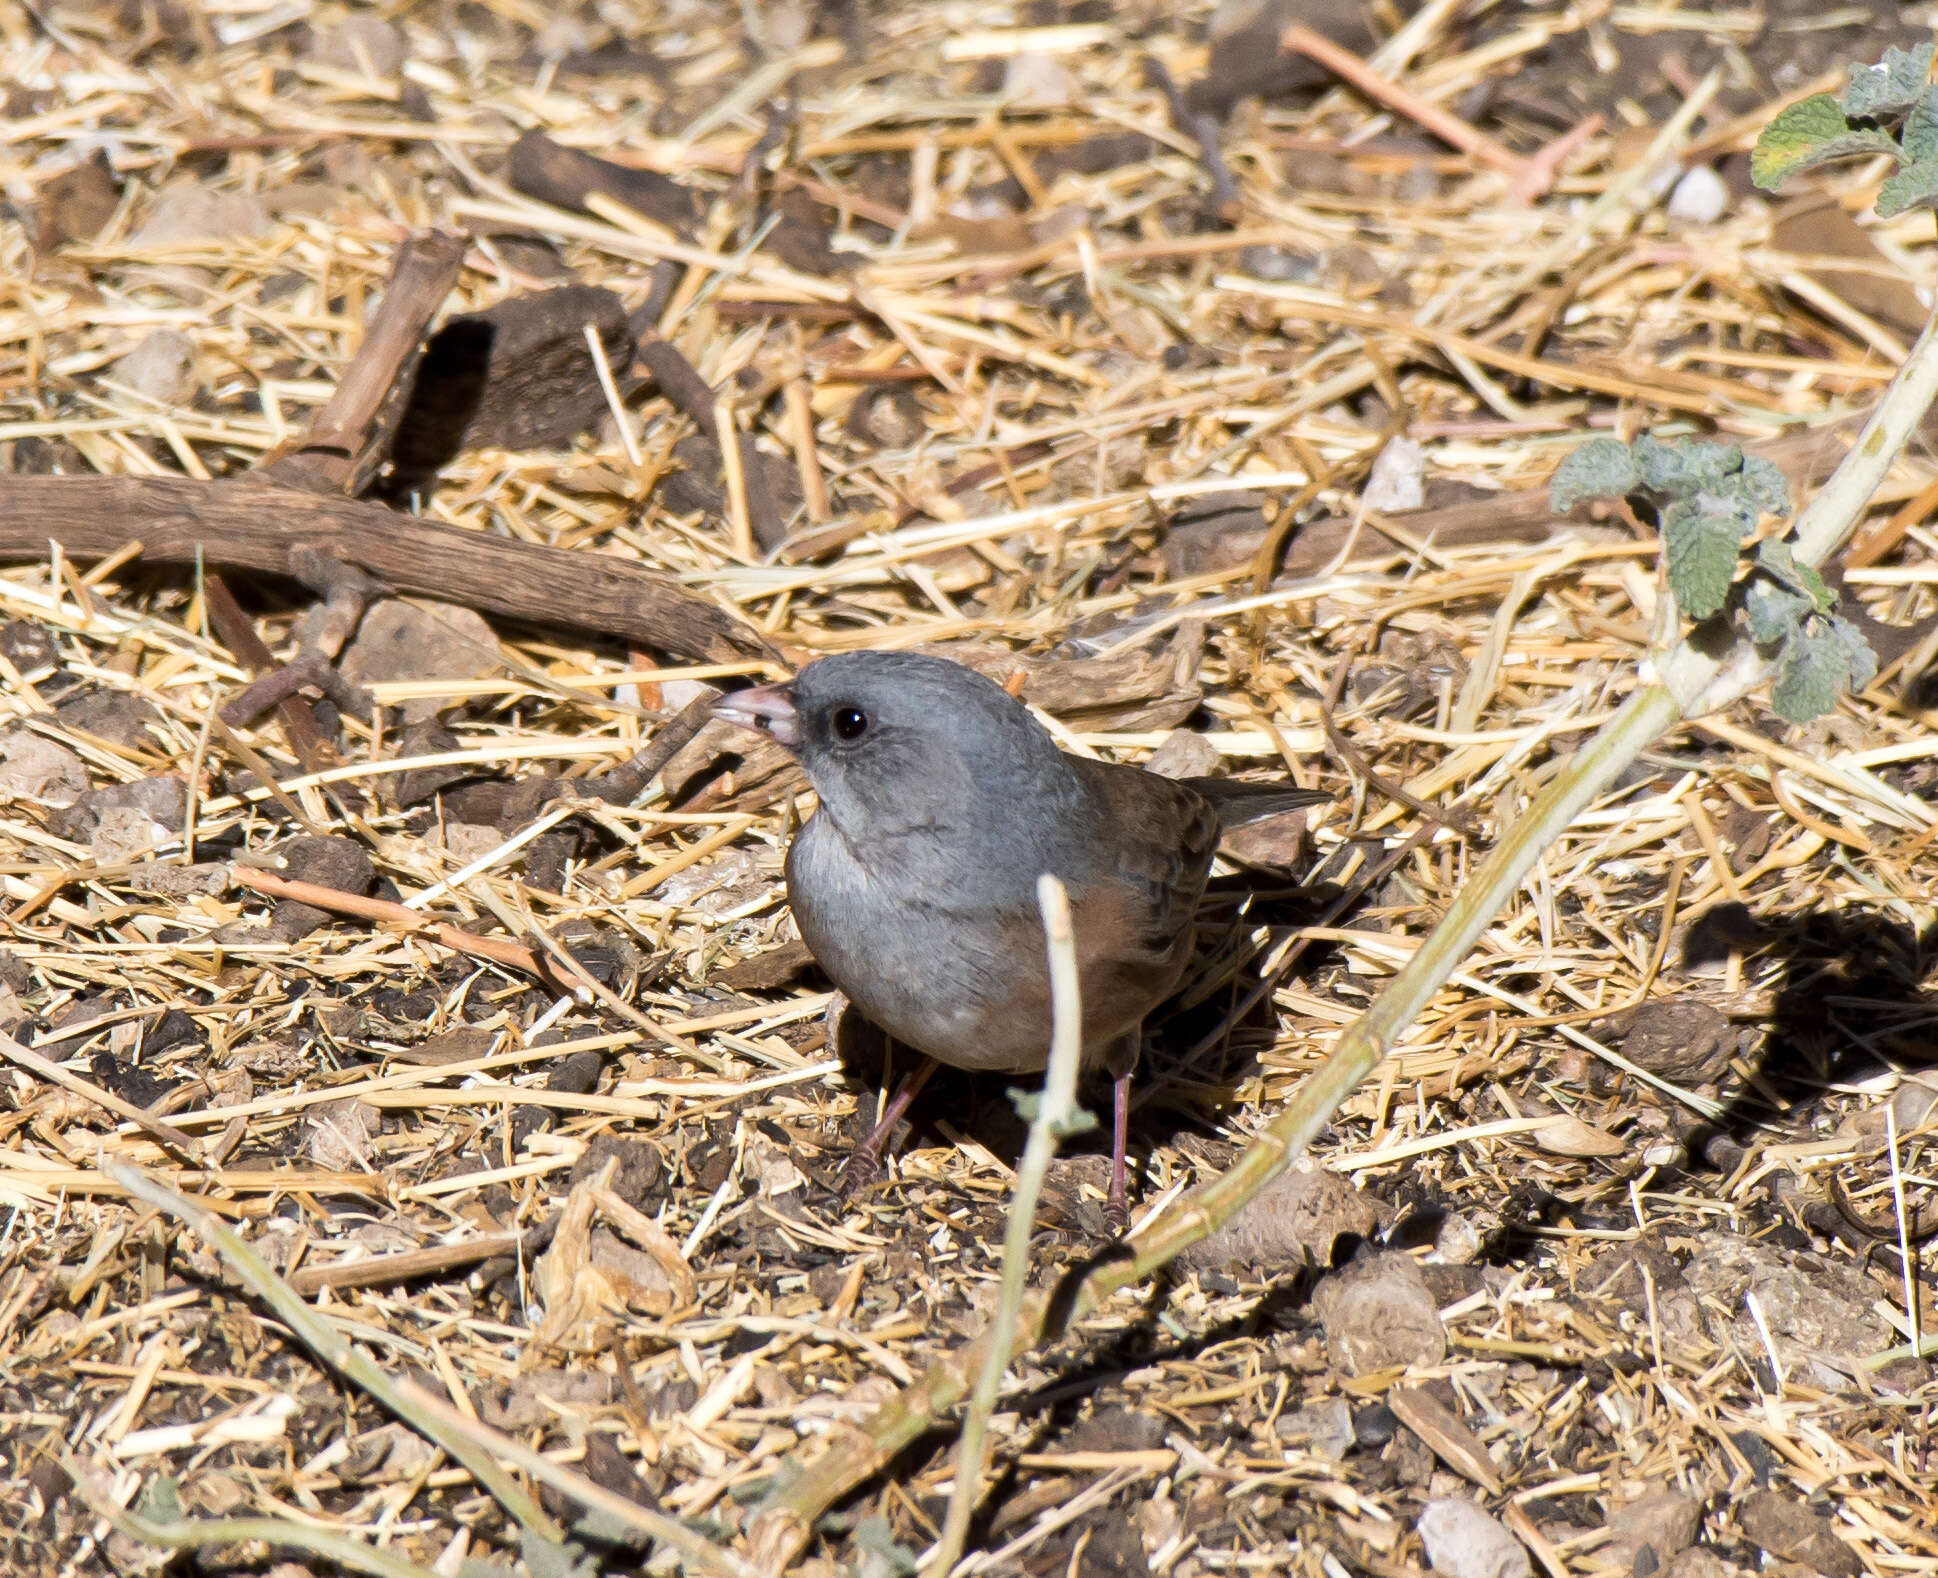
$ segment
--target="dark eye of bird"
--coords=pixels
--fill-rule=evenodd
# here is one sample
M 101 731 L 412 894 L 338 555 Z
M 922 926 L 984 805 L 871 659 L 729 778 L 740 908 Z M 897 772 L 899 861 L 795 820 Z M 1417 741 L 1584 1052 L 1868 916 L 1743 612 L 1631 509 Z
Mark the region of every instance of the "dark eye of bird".
M 836 738 L 844 742 L 852 742 L 859 739 L 867 730 L 869 721 L 866 714 L 858 708 L 847 706 L 838 708 L 831 715 L 831 729 Z

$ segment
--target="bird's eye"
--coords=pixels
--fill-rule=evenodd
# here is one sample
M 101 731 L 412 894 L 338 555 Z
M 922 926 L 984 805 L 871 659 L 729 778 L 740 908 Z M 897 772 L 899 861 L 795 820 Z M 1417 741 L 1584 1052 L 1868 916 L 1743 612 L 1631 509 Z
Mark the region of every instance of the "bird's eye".
M 835 709 L 831 718 L 832 732 L 837 739 L 844 742 L 854 742 L 867 732 L 869 721 L 867 715 L 858 708 L 848 706 Z

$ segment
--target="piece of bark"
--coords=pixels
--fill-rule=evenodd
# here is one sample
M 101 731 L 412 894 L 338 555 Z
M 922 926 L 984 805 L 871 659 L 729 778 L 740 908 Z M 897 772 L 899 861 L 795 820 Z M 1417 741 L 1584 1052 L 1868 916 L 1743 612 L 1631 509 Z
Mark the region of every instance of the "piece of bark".
M 789 266 L 802 272 L 825 277 L 845 274 L 865 260 L 860 253 L 836 250 L 830 245 L 833 233 L 824 216 L 825 210 L 807 193 L 797 190 L 780 193 L 771 205 L 776 219 L 766 238 L 765 247 Z
M 1174 727 L 1195 712 L 1203 699 L 1196 675 L 1205 649 L 1203 623 L 1189 620 L 1169 643 L 1106 657 L 1073 657 L 1021 654 L 998 647 L 961 643 L 927 645 L 915 648 L 965 665 L 1002 684 L 1019 671 L 1023 676 L 1021 698 L 1078 730 L 1142 730 Z
M 37 247 L 46 252 L 72 240 L 91 241 L 104 229 L 119 207 L 120 188 L 105 153 L 98 149 L 92 156 L 45 182 L 40 188 Z
M 518 450 L 560 446 L 587 430 L 608 408 L 584 333 L 593 326 L 612 370 L 623 371 L 631 359 L 631 331 L 623 301 L 604 287 L 573 285 L 506 299 L 484 312 L 453 317 L 431 338 L 420 361 L 390 449 L 399 487 L 417 484 L 463 450 L 488 447 Z
M 1185 91 L 1185 102 L 1192 115 L 1204 114 L 1222 121 L 1241 100 L 1250 97 L 1270 97 L 1317 86 L 1329 80 L 1323 70 L 1302 56 L 1281 52 L 1278 39 L 1289 23 L 1302 22 L 1339 44 L 1363 54 L 1378 43 L 1359 7 L 1345 8 L 1312 0 L 1262 0 L 1221 5 L 1211 27 L 1211 45 L 1204 76 Z
M 219 573 L 204 573 L 204 594 L 212 626 L 229 651 L 259 679 L 277 669 L 276 662 Z M 335 759 L 309 704 L 297 694 L 279 696 L 275 703 L 285 738 L 308 773 L 333 764 Z M 207 555 L 211 568 L 224 562 L 218 552 Z M 0 557 L 5 557 L 5 546 L 0 543 Z M 5 526 L 0 524 L 0 536 L 4 536 Z
M 663 575 L 608 555 L 554 548 L 438 525 L 360 500 L 320 495 L 252 479 L 205 481 L 174 477 L 101 476 L 15 477 L 0 492 L 0 561 L 40 560 L 52 539 L 79 561 L 105 557 L 138 538 L 148 563 L 205 564 L 288 575 L 290 550 L 300 544 L 361 567 L 401 592 L 432 595 L 506 617 L 616 637 L 667 654 L 711 663 L 776 655 L 759 634 Z
M 627 167 L 560 144 L 535 129 L 522 135 L 509 151 L 506 170 L 507 182 L 520 193 L 563 208 L 584 212 L 588 196 L 605 195 L 689 240 L 700 213 L 693 191 L 656 172 Z
M 385 458 L 405 407 L 412 373 L 423 354 L 426 331 L 460 274 L 468 241 L 451 233 L 433 232 L 410 236 L 397 251 L 381 301 L 366 326 L 363 340 L 326 405 L 313 419 L 305 436 L 288 450 L 265 459 L 256 472 L 276 481 L 318 492 L 361 493 Z
M 761 991 L 772 990 L 792 982 L 814 965 L 812 952 L 803 941 L 793 939 L 715 971 L 710 976 L 711 983 L 732 991 Z

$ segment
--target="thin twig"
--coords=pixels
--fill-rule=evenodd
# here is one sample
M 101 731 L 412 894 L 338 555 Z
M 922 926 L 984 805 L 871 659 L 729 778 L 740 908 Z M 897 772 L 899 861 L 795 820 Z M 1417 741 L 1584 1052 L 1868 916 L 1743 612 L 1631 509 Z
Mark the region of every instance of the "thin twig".
M 1080 982 L 1067 892 L 1055 876 L 1045 873 L 1037 881 L 1047 949 L 1052 1003 L 1052 1041 L 1043 1085 L 1016 1174 L 1006 1227 L 1000 1295 L 988 1344 L 965 1415 L 957 1450 L 957 1471 L 946 1520 L 927 1570 L 928 1578 L 944 1578 L 960 1559 L 985 1467 L 987 1430 L 1005 1373 L 1025 1294 L 1029 1247 L 1037 1202 L 1060 1140 L 1086 1116 L 1074 1101 L 1082 1047 Z

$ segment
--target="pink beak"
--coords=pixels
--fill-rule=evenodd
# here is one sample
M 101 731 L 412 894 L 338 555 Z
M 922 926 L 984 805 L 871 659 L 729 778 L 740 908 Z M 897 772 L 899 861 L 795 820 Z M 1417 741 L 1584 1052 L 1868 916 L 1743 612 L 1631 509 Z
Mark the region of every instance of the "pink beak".
M 733 692 L 714 703 L 711 709 L 713 716 L 738 726 L 766 733 L 782 746 L 793 749 L 799 742 L 794 692 L 791 684 L 778 684 Z

